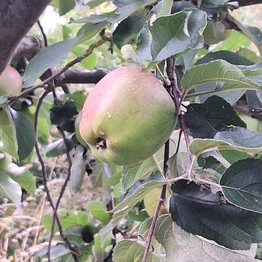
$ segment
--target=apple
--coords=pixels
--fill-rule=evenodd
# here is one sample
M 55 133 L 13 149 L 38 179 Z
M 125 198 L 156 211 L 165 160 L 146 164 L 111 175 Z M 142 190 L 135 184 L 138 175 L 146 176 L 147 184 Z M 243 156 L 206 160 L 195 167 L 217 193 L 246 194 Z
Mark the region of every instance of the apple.
M 1 74 L 0 77 L 0 94 L 2 94 L 8 96 L 16 96 L 21 93 L 22 87 L 22 78 L 18 71 L 14 68 L 8 65 Z
M 206 28 L 205 28 L 203 33 L 204 43 L 210 45 L 216 44 L 228 38 L 230 35 L 232 31 L 231 29 L 227 29 L 222 21 L 218 20 L 209 20 L 208 19 Z
M 151 156 L 166 142 L 174 129 L 176 121 L 175 106 L 172 98 L 157 78 L 151 72 L 144 72 L 142 68 L 134 65 L 119 68 L 114 70 L 101 79 L 89 94 L 84 104 L 80 117 L 79 124 L 76 128 L 80 138 L 89 146 L 93 155 L 102 161 L 122 166 L 134 164 Z

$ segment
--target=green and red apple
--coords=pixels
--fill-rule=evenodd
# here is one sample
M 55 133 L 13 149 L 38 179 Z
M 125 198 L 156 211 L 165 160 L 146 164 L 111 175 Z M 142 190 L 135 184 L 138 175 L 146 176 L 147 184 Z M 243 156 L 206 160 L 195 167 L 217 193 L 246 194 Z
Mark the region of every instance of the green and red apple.
M 76 131 L 79 142 L 89 146 L 94 156 L 104 162 L 112 163 L 118 165 L 131 165 L 147 158 L 154 154 L 168 139 L 175 127 L 176 121 L 176 111 L 174 103 L 171 97 L 158 79 L 150 72 L 146 72 L 139 66 L 131 65 L 133 66 L 125 66 L 112 71 L 101 80 L 97 84 L 89 94 L 86 100 L 78 120 L 76 122 Z
M 0 77 L 0 94 L 7 96 L 16 96 L 21 92 L 22 88 L 22 78 L 18 71 L 14 68 L 8 65 L 1 74 Z

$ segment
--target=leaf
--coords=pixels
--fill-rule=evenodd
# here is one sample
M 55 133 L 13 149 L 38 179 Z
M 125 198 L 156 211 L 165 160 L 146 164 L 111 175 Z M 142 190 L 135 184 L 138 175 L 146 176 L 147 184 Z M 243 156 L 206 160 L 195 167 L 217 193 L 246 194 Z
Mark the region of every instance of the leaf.
M 262 167 L 262 159 L 245 159 L 234 163 L 228 168 L 221 178 L 220 183 L 223 193 L 227 200 L 231 203 L 239 207 L 249 210 L 257 212 L 262 213 L 262 177 L 261 173 Z
M 126 215 L 128 214 L 128 213 L 138 202 L 143 200 L 144 196 L 154 188 L 156 188 L 160 187 L 165 184 L 165 181 L 163 177 L 160 172 L 156 172 L 148 178 L 144 180 L 140 181 L 137 181 L 132 188 L 131 188 L 120 198 L 119 203 L 113 210 L 114 214 L 113 215 L 113 223 L 116 224 Z
M 142 29 L 140 34 L 138 38 L 138 53 L 140 60 L 156 61 L 160 61 L 177 54 L 189 48 L 197 49 L 202 47 L 203 43 L 202 38 L 200 32 L 204 27 L 206 23 L 206 14 L 202 11 L 196 8 L 192 8 L 185 11 L 179 12 L 169 16 L 165 16 L 159 17 L 154 21 L 152 25 L 147 25 Z M 174 24 L 181 25 L 179 26 L 174 26 Z
M 32 152 L 34 148 L 36 137 L 33 122 L 33 120 L 27 115 L 18 111 L 11 109 L 10 108 L 10 112 L 15 125 L 17 141 L 18 143 L 18 155 L 20 160 L 23 160 L 27 158 Z
M 73 226 L 69 227 L 65 230 L 64 231 L 65 236 L 67 237 L 70 242 L 71 243 L 77 247 L 82 248 L 86 246 L 86 242 L 83 239 L 83 232 L 84 226 L 80 225 L 71 225 Z M 93 236 L 93 232 L 89 232 L 90 235 L 89 238 L 92 238 Z M 89 225 L 90 229 L 93 229 L 90 227 Z M 92 240 L 88 242 L 90 243 Z M 87 230 L 87 228 L 84 229 Z M 86 237 L 87 239 L 87 236 L 85 236 Z
M 203 64 L 207 63 L 214 60 L 218 60 L 221 59 L 226 61 L 234 65 L 252 65 L 253 63 L 253 62 L 246 58 L 242 56 L 237 53 L 232 52 L 227 50 L 223 50 L 219 51 L 213 52 L 208 52 L 206 55 L 199 59 L 196 63 L 196 65 Z
M 68 121 L 73 120 L 74 120 L 77 114 L 78 114 L 77 109 L 75 105 L 72 101 L 67 101 L 63 104 L 52 107 L 51 110 L 50 115 L 51 123 L 54 125 L 61 125 Z
M 36 179 L 30 171 L 25 167 L 24 166 L 20 167 L 13 163 L 12 163 L 8 166 L 7 171 L 8 175 L 22 187 L 29 193 L 32 194 L 35 192 L 36 188 Z
M 125 166 L 122 171 L 122 184 L 125 190 L 129 189 L 138 180 L 143 180 L 148 178 L 153 172 L 158 171 L 162 171 L 163 164 L 164 158 L 164 146 L 163 146 L 151 157 L 145 160 L 141 163 L 131 166 Z M 174 142 L 170 142 L 169 149 L 170 155 L 174 154 L 176 151 L 176 145 Z
M 68 137 L 70 138 L 66 138 L 67 144 L 67 146 L 66 146 L 65 142 L 63 138 L 59 139 L 56 141 L 47 145 L 45 149 L 46 151 L 46 156 L 49 157 L 54 157 L 65 154 L 68 151 L 72 150 L 75 145 L 75 144 L 73 141 L 72 136 Z M 68 149 L 67 147 L 68 146 Z
M 147 16 L 145 15 L 139 15 L 135 14 L 126 18 L 125 20 L 121 21 L 113 33 L 113 40 L 116 45 L 120 50 L 122 46 L 123 46 L 127 44 L 133 44 L 136 40 L 138 34 L 144 25 L 147 18 Z
M 55 260 L 53 259 L 58 259 L 66 255 L 71 257 L 71 250 L 68 248 L 62 243 L 59 244 L 51 246 L 50 255 L 50 259 Z M 35 252 L 34 253 L 33 255 L 37 257 L 42 257 L 47 255 L 48 251 L 48 246 L 49 245 L 45 246 Z
M 155 237 L 160 244 L 162 244 L 165 249 L 166 253 L 166 261 L 185 262 L 201 262 L 205 261 L 212 262 L 222 262 L 226 261 L 235 262 L 252 262 L 259 261 L 254 258 L 256 251 L 256 247 L 252 247 L 249 251 L 233 251 L 223 247 L 219 245 L 214 242 L 192 234 L 189 234 L 174 223 L 169 215 L 162 215 L 158 220 L 156 226 L 155 233 Z
M 32 86 L 39 77 L 48 69 L 53 67 L 65 59 L 73 46 L 79 39 L 79 37 L 77 37 L 72 39 L 59 42 L 47 47 L 43 49 L 36 55 L 31 59 L 25 70 L 23 82 L 23 87 L 28 87 Z
M 0 196 L 9 198 L 15 205 L 19 206 L 21 202 L 22 192 L 22 190 L 19 184 L 12 179 L 10 177 L 6 172 L 2 170 L 0 173 Z
M 100 32 L 106 27 L 108 23 L 106 22 L 101 22 L 97 23 L 87 23 L 81 27 L 77 33 L 77 35 L 79 38 L 79 39 L 76 44 L 79 44 L 86 41 L 90 39 L 96 35 Z
M 95 219 L 99 220 L 105 224 L 106 224 L 110 221 L 110 217 L 106 206 L 104 202 L 100 201 L 91 201 L 87 203 L 87 209 L 92 215 Z
M 231 130 L 225 131 L 217 132 L 214 139 L 199 139 L 197 138 L 192 141 L 189 147 L 192 154 L 198 156 L 202 153 L 206 151 L 217 150 L 235 150 L 247 153 L 261 153 L 262 149 L 262 133 L 253 132 L 248 130 L 244 128 L 232 128 Z
M 3 148 L 1 148 L 3 151 L 9 154 L 15 158 L 18 158 L 17 152 L 18 150 L 18 143 L 16 133 L 16 129 L 9 110 L 5 108 L 1 108 L 0 111 L 0 140 L 3 144 Z
M 251 244 L 261 242 L 262 238 L 262 223 L 260 214 L 242 209 L 238 207 L 227 203 L 220 192 L 213 193 L 210 188 L 205 187 L 186 180 L 181 180 L 171 186 L 173 193 L 170 199 L 170 211 L 173 221 L 183 229 L 186 231 L 195 235 L 199 235 L 205 238 L 216 241 L 219 244 L 231 249 L 242 250 L 246 250 L 250 248 Z
M 83 183 L 84 177 L 86 173 L 86 163 L 84 158 L 84 154 L 85 148 L 81 145 L 77 145 L 75 151 L 70 172 L 71 174 L 69 182 L 69 189 L 71 194 L 73 194 L 79 192 Z
M 134 240 L 123 240 L 118 243 L 114 249 L 113 256 L 113 261 L 117 262 L 121 262 L 123 261 L 127 262 L 142 261 L 143 256 L 145 251 L 145 245 L 143 242 Z M 158 257 L 154 254 L 153 253 L 149 253 L 147 261 L 154 262 L 158 262 L 162 261 L 164 262 L 166 260 L 162 257 Z
M 222 98 L 218 96 L 214 95 L 207 99 L 204 103 L 200 104 L 201 103 L 192 103 L 187 107 L 187 111 L 184 116 L 185 118 L 186 124 L 190 131 L 193 137 L 206 138 L 213 138 L 216 132 L 220 130 L 224 130 L 228 127 L 233 125 L 234 126 L 246 127 L 246 125 L 237 114 L 233 107 Z
M 75 7 L 75 0 L 59 0 L 59 15 L 62 16 L 64 15 Z
M 217 91 L 223 91 L 241 89 L 257 89 L 262 90 L 262 85 L 258 84 L 246 77 L 240 69 L 233 65 L 223 60 L 215 60 L 208 63 L 193 66 L 186 71 L 182 79 L 182 87 L 187 93 L 192 90 L 198 85 L 205 83 L 214 82 L 219 82 L 220 84 L 217 89 Z

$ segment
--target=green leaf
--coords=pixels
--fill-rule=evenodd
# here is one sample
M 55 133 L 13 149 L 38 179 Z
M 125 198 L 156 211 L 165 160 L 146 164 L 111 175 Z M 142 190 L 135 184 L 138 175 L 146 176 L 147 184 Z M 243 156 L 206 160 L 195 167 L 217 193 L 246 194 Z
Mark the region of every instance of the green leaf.
M 71 244 L 72 244 L 80 248 L 82 248 L 86 246 L 86 242 L 83 239 L 83 233 L 82 235 L 83 229 L 84 227 L 81 225 L 72 225 L 72 226 L 67 228 L 64 232 L 65 236 L 67 237 Z M 93 236 L 93 232 L 89 232 L 89 234 L 91 234 L 90 238 L 94 237 Z M 89 241 L 90 242 L 93 240 Z M 91 230 L 91 227 L 90 228 Z
M 36 188 L 36 179 L 30 171 L 25 167 L 20 167 L 13 163 L 11 163 L 8 167 L 7 171 L 9 176 L 15 181 L 29 193 L 32 194 L 35 192 Z
M 72 39 L 59 42 L 47 47 L 43 49 L 36 55 L 31 59 L 25 70 L 23 82 L 23 86 L 25 87 L 29 87 L 33 85 L 38 78 L 48 69 L 53 67 L 58 64 L 66 58 L 69 52 L 74 45 L 79 39 L 79 37 L 77 37 Z
M 121 262 L 123 261 L 127 262 L 142 261 L 143 256 L 145 251 L 145 246 L 143 242 L 135 240 L 123 240 L 118 243 L 114 249 L 113 257 L 113 261 L 117 262 Z M 154 253 L 149 253 L 147 261 L 154 262 L 162 262 L 166 261 L 165 258 L 156 256 Z
M 107 210 L 107 208 L 104 202 L 100 201 L 91 201 L 87 203 L 87 208 L 88 210 L 92 215 L 95 219 L 99 220 L 105 224 L 107 224 L 110 220 L 110 216 Z
M 87 214 L 86 212 L 73 210 L 68 209 L 63 212 L 60 212 L 59 215 L 62 226 L 64 230 L 68 228 L 77 224 L 77 225 L 81 225 L 83 226 L 87 224 L 88 224 L 88 219 Z M 50 215 L 43 215 L 42 219 L 41 220 L 41 224 L 45 226 L 48 230 L 51 230 L 52 220 L 52 216 Z M 55 230 L 56 232 L 58 229 L 56 225 Z
M 77 44 L 79 44 L 88 40 L 93 37 L 100 32 L 107 26 L 108 22 L 101 22 L 99 23 L 87 23 L 81 27 L 77 33 L 77 36 L 79 37 L 79 41 L 78 39 Z
M 19 184 L 12 179 L 10 177 L 7 173 L 7 171 L 5 171 L 1 170 L 0 175 L 0 196 L 9 198 L 16 206 L 20 205 L 21 201 L 22 194 L 22 190 Z
M 15 125 L 10 113 L 8 109 L 4 108 L 0 108 L 0 140 L 3 144 L 2 150 L 15 158 L 18 158 L 17 152 L 18 150 L 18 143 L 17 138 Z
M 160 61 L 165 59 L 171 56 L 182 52 L 189 48 L 197 49 L 203 47 L 203 40 L 200 34 L 200 32 L 204 27 L 206 23 L 206 15 L 203 11 L 193 8 L 189 10 L 179 12 L 169 16 L 163 16 L 158 18 L 153 22 L 152 26 L 147 25 L 142 29 L 140 34 L 138 38 L 138 53 L 140 60 L 156 61 Z M 174 24 L 178 25 L 180 26 L 174 26 Z
M 231 249 L 244 250 L 250 249 L 252 243 L 258 243 L 262 241 L 262 233 L 261 229 L 262 225 L 261 214 L 245 210 L 226 202 L 221 192 L 213 193 L 210 188 L 204 187 L 193 182 L 188 183 L 188 180 L 181 180 L 172 185 L 172 195 L 170 199 L 170 211 L 173 221 L 183 229 L 195 235 L 199 235 L 208 239 L 216 241 L 219 244 Z
M 86 174 L 86 163 L 84 157 L 84 153 L 85 149 L 81 144 L 77 145 L 75 150 L 73 160 L 72 158 L 72 162 L 71 171 L 70 169 L 71 174 L 69 182 L 69 187 L 71 195 L 72 194 L 79 192 L 83 183 L 85 174 Z
M 202 261 L 215 262 L 220 262 L 229 261 L 228 259 L 230 258 L 230 262 L 254 262 L 259 260 L 254 259 L 256 252 L 256 246 L 254 245 L 250 250 L 246 251 L 230 250 L 222 246 L 218 245 L 214 242 L 209 241 L 201 237 L 188 233 L 182 229 L 174 223 L 169 215 L 164 215 L 158 218 L 154 235 L 157 240 L 164 248 L 166 252 L 166 261 L 185 262 L 198 262 Z
M 113 210 L 114 214 L 113 215 L 113 223 L 116 224 L 126 215 L 128 214 L 128 213 L 138 202 L 143 200 L 144 196 L 154 188 L 158 188 L 165 184 L 165 181 L 163 177 L 160 172 L 156 172 L 148 178 L 144 180 L 136 182 L 133 187 L 129 189 L 129 191 L 120 198 L 120 202 Z
M 56 141 L 47 145 L 45 149 L 46 151 L 46 156 L 49 157 L 55 157 L 61 155 L 66 154 L 66 152 L 72 150 L 75 145 L 75 144 L 72 139 L 72 136 L 66 139 L 68 147 L 68 149 L 63 138 L 59 139 Z
M 18 155 L 20 160 L 23 160 L 27 158 L 32 152 L 34 148 L 36 138 L 35 133 L 33 122 L 33 120 L 27 115 L 23 113 L 10 109 L 11 115 L 15 125 L 17 139 L 18 145 Z
M 261 153 L 262 149 L 262 133 L 258 133 L 250 131 L 244 128 L 232 128 L 231 130 L 225 131 L 217 132 L 214 139 L 193 139 L 189 147 L 192 154 L 198 156 L 202 153 L 206 151 L 217 150 L 235 150 L 248 153 Z
M 80 111 L 82 108 L 86 99 L 86 95 L 81 91 L 76 91 L 71 94 L 68 94 L 67 97 L 71 100 L 72 100 L 78 110 Z
M 234 163 L 228 168 L 221 178 L 220 183 L 224 195 L 229 202 L 244 209 L 262 213 L 262 196 L 261 192 L 262 184 L 262 178 L 261 174 L 262 166 L 262 160 L 258 159 L 245 159 Z
M 129 44 L 132 44 L 136 42 L 137 36 L 139 32 L 142 28 L 144 25 L 147 18 L 147 16 L 145 15 L 139 15 L 135 14 L 133 15 L 128 17 L 120 23 L 119 24 L 113 33 L 113 40 L 116 45 L 120 50 L 123 45 Z
M 122 171 L 122 184 L 125 190 L 129 189 L 138 180 L 142 180 L 146 179 L 154 172 L 159 171 L 161 172 L 163 168 L 164 154 L 164 146 L 159 150 L 151 157 L 145 160 L 141 163 L 131 166 L 125 166 Z M 170 142 L 170 147 L 169 149 L 170 155 L 174 154 L 176 151 L 176 145 L 174 142 Z
M 64 15 L 75 7 L 75 0 L 59 0 L 59 15 L 62 16 Z
M 262 90 L 262 85 L 258 84 L 246 77 L 240 69 L 233 65 L 223 60 L 215 60 L 208 63 L 193 66 L 186 71 L 182 79 L 182 87 L 187 93 L 192 90 L 198 85 L 205 83 L 214 82 L 219 82 L 219 85 L 217 85 L 217 91 L 223 91 L 241 89 L 257 89 Z
M 111 251 L 112 243 L 111 234 L 102 235 L 99 233 L 95 235 L 93 249 L 95 256 L 97 261 L 105 261 L 108 256 L 110 251 Z

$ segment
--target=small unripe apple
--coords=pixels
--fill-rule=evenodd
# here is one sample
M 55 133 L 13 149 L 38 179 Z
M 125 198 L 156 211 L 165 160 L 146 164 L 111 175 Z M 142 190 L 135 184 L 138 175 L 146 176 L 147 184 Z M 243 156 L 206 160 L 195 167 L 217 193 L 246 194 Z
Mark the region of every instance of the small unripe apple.
M 208 19 L 206 28 L 205 28 L 203 33 L 204 43 L 210 45 L 216 44 L 226 39 L 230 36 L 232 30 L 226 28 L 222 21 L 210 20 L 209 21 Z
M 168 93 L 161 83 L 152 73 L 143 71 L 141 67 L 135 66 L 126 66 L 117 69 L 106 75 L 94 88 L 89 94 L 86 100 L 81 113 L 78 128 L 78 135 L 85 143 L 89 145 L 93 155 L 102 161 L 122 166 L 136 163 L 149 157 L 155 153 L 167 140 L 174 129 L 176 121 L 175 106 L 173 101 Z
M 1 74 L 0 77 L 0 94 L 2 94 L 8 96 L 16 96 L 21 92 L 22 86 L 22 78 L 18 71 L 14 68 L 8 65 Z

